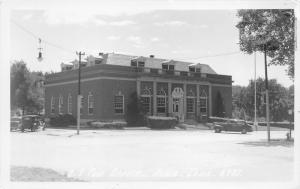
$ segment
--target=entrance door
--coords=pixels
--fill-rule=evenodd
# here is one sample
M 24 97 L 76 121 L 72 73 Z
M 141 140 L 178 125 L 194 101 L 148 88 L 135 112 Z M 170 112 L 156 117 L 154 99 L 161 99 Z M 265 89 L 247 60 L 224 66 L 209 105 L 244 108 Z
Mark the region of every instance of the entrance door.
M 183 90 L 180 88 L 178 87 L 174 89 L 172 93 L 172 105 L 173 109 L 172 107 L 173 116 L 177 117 L 180 122 L 183 122 L 184 120 L 184 112 L 183 107 L 184 103 L 183 98 Z

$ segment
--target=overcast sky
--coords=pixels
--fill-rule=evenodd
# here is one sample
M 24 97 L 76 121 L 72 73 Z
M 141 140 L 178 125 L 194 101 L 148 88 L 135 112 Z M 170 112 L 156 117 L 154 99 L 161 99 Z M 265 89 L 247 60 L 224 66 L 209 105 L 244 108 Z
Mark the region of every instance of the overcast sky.
M 70 62 L 76 58 L 75 51 L 83 51 L 87 54 L 96 55 L 100 52 L 112 52 L 143 56 L 148 56 L 152 54 L 159 58 L 163 58 L 208 64 L 219 74 L 232 75 L 235 85 L 247 85 L 254 76 L 254 56 L 245 54 L 239 51 L 238 41 L 239 35 L 236 25 L 238 20 L 236 16 L 236 10 L 182 10 L 174 8 L 169 10 L 160 10 L 153 8 L 138 9 L 112 5 L 106 4 L 107 8 L 94 11 L 87 9 L 72 9 L 68 10 L 62 9 L 36 10 L 13 10 L 11 16 L 10 32 L 11 36 L 11 60 L 25 60 L 30 70 L 59 71 L 61 62 Z M 269 78 L 276 78 L 284 87 L 292 84 L 285 71 L 288 67 L 282 66 L 269 66 Z M 257 76 L 264 76 L 264 64 L 262 54 L 257 54 Z M 38 54 L 38 41 L 36 37 L 40 37 L 42 42 L 44 61 L 38 62 L 36 58 Z M 28 33 L 34 33 L 35 37 Z

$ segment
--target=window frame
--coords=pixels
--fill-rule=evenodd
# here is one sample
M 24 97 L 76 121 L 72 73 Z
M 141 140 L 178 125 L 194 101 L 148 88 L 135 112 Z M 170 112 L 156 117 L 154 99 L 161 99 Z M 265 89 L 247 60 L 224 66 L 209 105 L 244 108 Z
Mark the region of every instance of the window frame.
M 67 109 L 68 114 L 72 115 L 73 104 L 72 99 L 73 101 L 72 96 L 70 93 L 68 96 L 68 101 L 67 99 L 68 103 L 67 101 L 68 105 L 68 111 Z
M 145 108 L 145 104 L 144 99 L 149 99 L 148 106 L 147 104 L 148 110 L 147 109 L 146 114 L 151 114 L 152 110 L 151 112 L 152 108 L 152 97 L 150 89 L 146 88 L 144 90 L 143 88 L 142 94 L 140 96 L 142 102 L 143 108 Z
M 199 103 L 199 107 L 200 113 L 203 113 L 207 114 L 208 112 L 208 106 L 207 108 L 208 102 L 207 103 L 208 99 L 207 94 L 204 89 L 202 89 L 200 90 Z M 205 103 L 206 104 L 202 106 L 202 103 L 200 102 L 204 101 Z M 205 112 L 201 110 L 204 109 L 205 109 Z
M 195 93 L 191 90 L 187 93 L 186 100 L 186 104 L 187 110 L 186 108 L 187 112 L 188 113 L 195 113 L 196 105 L 196 97 Z M 192 111 L 189 111 L 189 104 L 190 106 L 189 101 L 192 100 L 192 104 L 193 104 L 192 109 Z
M 53 96 L 51 96 L 50 108 L 50 112 L 51 114 L 55 114 L 55 97 Z
M 93 94 L 90 92 L 89 91 L 88 98 L 88 105 L 87 110 L 88 108 L 88 115 L 93 115 L 94 113 L 94 107 L 95 109 L 94 103 L 95 103 Z M 91 101 L 90 103 L 91 99 L 92 97 L 92 107 L 90 107 L 91 103 L 90 105 Z M 92 112 L 90 112 L 90 109 L 92 109 Z
M 119 115 L 123 115 L 125 113 L 124 106 L 124 95 L 120 93 L 115 95 L 114 96 L 114 103 L 113 101 L 114 109 L 114 114 Z M 116 106 L 116 97 L 122 97 L 122 103 L 118 103 L 121 104 L 122 104 L 122 108 L 118 108 L 118 106 Z M 116 110 L 122 110 L 122 112 L 116 112 Z
M 58 106 L 58 112 L 59 114 L 63 114 L 63 110 L 62 112 L 63 108 L 63 96 L 61 95 L 59 95 Z
M 161 89 L 158 92 L 157 90 L 156 101 L 156 110 L 158 114 L 162 114 L 167 113 L 167 96 L 165 90 Z M 159 109 L 160 108 L 164 108 L 164 112 L 160 112 Z M 162 101 L 163 99 L 164 103 L 159 102 Z M 163 94 L 160 94 L 160 92 L 163 92 Z

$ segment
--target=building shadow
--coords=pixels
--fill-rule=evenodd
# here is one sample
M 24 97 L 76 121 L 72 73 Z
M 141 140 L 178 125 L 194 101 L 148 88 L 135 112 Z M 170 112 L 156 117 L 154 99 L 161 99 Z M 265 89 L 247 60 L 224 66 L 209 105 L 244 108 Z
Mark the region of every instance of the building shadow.
M 249 146 L 258 147 L 256 146 L 265 147 L 275 147 L 279 146 L 286 147 L 293 147 L 294 145 L 294 140 L 278 139 L 271 139 L 271 140 L 269 143 L 267 140 L 253 141 L 249 141 L 238 143 L 236 144 L 240 144 Z

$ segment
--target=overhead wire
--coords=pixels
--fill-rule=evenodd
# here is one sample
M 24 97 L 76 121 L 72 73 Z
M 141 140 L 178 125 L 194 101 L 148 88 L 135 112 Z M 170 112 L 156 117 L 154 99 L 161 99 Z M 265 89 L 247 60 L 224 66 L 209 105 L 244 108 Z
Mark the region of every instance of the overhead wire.
M 32 36 L 33 38 L 38 39 L 42 39 L 43 42 L 48 45 L 62 50 L 66 52 L 73 53 L 71 54 L 76 54 L 76 51 L 74 50 L 68 49 L 62 46 L 51 42 L 37 35 L 26 28 L 15 21 L 11 19 L 11 22 L 28 34 Z M 193 57 L 191 58 L 187 57 L 183 58 L 179 58 L 177 59 L 184 60 L 196 60 L 205 58 L 209 58 L 222 56 L 226 56 L 240 53 L 240 51 L 234 51 L 232 52 L 222 53 L 218 54 L 202 56 L 198 57 Z
M 51 42 L 37 35 L 26 28 L 15 21 L 11 19 L 11 22 L 16 26 L 31 36 L 36 39 L 42 39 L 43 42 L 48 45 L 62 50 L 66 52 L 68 52 L 74 54 L 77 52 L 73 50 L 71 50 Z

